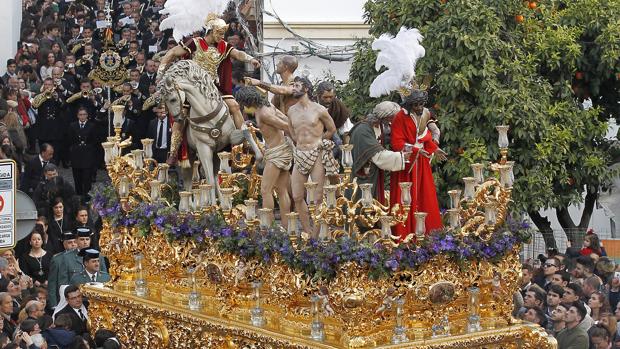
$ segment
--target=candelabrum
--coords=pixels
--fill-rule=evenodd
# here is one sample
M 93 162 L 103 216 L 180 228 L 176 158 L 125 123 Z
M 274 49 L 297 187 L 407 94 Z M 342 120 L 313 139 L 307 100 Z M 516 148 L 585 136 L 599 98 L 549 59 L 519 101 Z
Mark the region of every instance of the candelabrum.
M 449 228 L 458 230 L 462 236 L 472 235 L 482 237 L 485 241 L 500 226 L 504 223 L 508 213 L 507 206 L 510 201 L 512 186 L 514 182 L 513 161 L 507 161 L 508 147 L 509 143 L 507 134 L 509 127 L 502 125 L 496 127 L 499 133 L 498 142 L 502 156 L 499 162 L 489 166 L 479 163 L 471 164 L 473 176 L 463 178 L 464 185 L 463 198 L 460 197 L 461 192 L 457 190 L 452 190 L 448 192 L 450 196 L 450 208 L 447 212 Z M 486 168 L 499 177 L 490 177 L 485 179 L 483 175 Z
M 367 183 L 359 185 L 355 182 L 350 182 L 350 169 L 347 165 L 345 175 L 341 177 L 341 183 L 334 185 L 324 185 L 324 197 L 319 204 L 316 195 L 317 183 L 310 181 L 305 183 L 310 218 L 319 225 L 319 236 L 321 240 L 327 241 L 345 235 L 362 240 L 372 239 L 372 243 L 380 242 L 389 247 L 394 247 L 396 238 L 391 235 L 391 227 L 397 224 L 406 224 L 411 208 L 411 193 L 412 183 L 408 182 L 400 183 L 401 191 L 401 204 L 391 208 L 383 205 L 373 198 L 372 190 L 373 184 Z M 343 163 L 350 166 L 348 154 L 352 147 L 343 147 Z M 289 218 L 294 222 L 289 222 L 289 233 L 296 228 L 296 216 Z M 364 234 L 360 234 L 360 227 L 365 230 Z M 374 227 L 379 223 L 381 224 L 379 230 Z M 362 192 L 358 196 L 358 190 Z

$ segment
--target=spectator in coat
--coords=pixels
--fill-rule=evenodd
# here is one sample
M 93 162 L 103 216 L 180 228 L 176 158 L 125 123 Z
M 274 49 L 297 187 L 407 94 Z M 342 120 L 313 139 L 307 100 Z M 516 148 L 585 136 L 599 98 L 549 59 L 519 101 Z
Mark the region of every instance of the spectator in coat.
M 39 155 L 35 157 L 26 163 L 22 183 L 21 190 L 28 194 L 32 197 L 35 189 L 39 183 L 44 180 L 43 169 L 47 164 L 51 162 L 54 154 L 54 149 L 49 143 L 43 143 L 41 146 Z

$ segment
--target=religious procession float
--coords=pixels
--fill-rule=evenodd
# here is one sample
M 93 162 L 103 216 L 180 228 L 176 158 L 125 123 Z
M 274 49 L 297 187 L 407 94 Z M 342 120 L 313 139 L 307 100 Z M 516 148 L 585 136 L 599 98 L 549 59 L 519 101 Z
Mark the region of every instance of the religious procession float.
M 410 50 L 408 66 L 388 67 L 399 79 L 378 78 L 370 93 L 379 95 L 398 90 L 423 112 L 410 120 L 415 137 L 403 156 L 401 177 L 392 177 L 390 200 L 376 194 L 383 183 L 358 180 L 354 143 L 341 145 L 341 160 L 330 179 L 306 177 L 300 185 L 306 202 L 278 218 L 260 195 L 261 182 L 255 152 L 262 152 L 256 128 L 234 125 L 225 100 L 216 88 L 219 76 L 198 71 L 216 68 L 231 51 L 211 46 L 227 25 L 219 18 L 203 16 L 198 26 L 207 28 L 207 36 L 179 46 L 179 51 L 193 53 L 195 62 L 186 59 L 175 63 L 162 59 L 159 88 L 161 101 L 179 124 L 185 124 L 183 147 L 196 152 L 197 158 L 180 167 L 183 187 L 169 177 L 169 165 L 153 160 L 153 139 L 141 140 L 145 148 L 128 151 L 132 141 L 120 138 L 124 106 L 113 106 L 115 135 L 103 144 L 110 184 L 93 190 L 93 206 L 104 222 L 101 237 L 102 253 L 109 258 L 112 281 L 101 288 L 86 284 L 82 289 L 89 299 L 92 328 L 112 328 L 129 348 L 524 348 L 552 349 L 557 346 L 542 328 L 514 319 L 512 297 L 518 289 L 521 268 L 519 250 L 529 237 L 529 227 L 510 214 L 513 162 L 509 161 L 508 126 L 497 126 L 501 158 L 472 165 L 472 176 L 463 178 L 463 187 L 449 191 L 450 207 L 443 215 L 422 210 L 426 190 L 423 175 L 432 153 L 422 142 L 431 142 L 423 124 L 425 94 L 413 84 L 415 61 L 424 54 L 418 30 L 403 28 L 396 37 L 381 36 L 376 48 L 389 55 L 389 44 Z M 177 41 L 197 30 L 190 25 L 172 25 Z M 230 147 L 231 133 L 241 132 L 246 142 Z M 168 0 L 165 10 L 173 21 L 176 1 Z M 425 223 L 430 215 L 437 215 L 440 228 Z M 309 229 L 299 223 L 303 214 L 314 227 Z M 239 54 L 237 58 L 252 64 L 253 58 Z M 295 150 L 295 167 L 304 162 Z M 208 9 L 194 9 L 198 18 Z M 117 68 L 111 63 L 108 74 Z M 114 61 L 114 52 L 106 54 Z M 296 179 L 294 166 L 292 186 Z

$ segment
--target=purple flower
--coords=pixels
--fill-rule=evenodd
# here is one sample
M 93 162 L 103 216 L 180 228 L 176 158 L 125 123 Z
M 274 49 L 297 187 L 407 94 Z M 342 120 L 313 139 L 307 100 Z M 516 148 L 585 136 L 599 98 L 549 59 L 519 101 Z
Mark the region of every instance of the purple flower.
M 162 228 L 164 225 L 165 221 L 165 217 L 163 216 L 159 216 L 155 218 L 154 223 L 158 228 Z
M 397 262 L 394 258 L 390 259 L 385 262 L 385 266 L 393 271 L 395 271 L 398 269 L 399 265 L 398 260 Z
M 231 237 L 233 232 L 231 228 L 229 227 L 227 227 L 221 230 L 221 235 L 224 237 Z

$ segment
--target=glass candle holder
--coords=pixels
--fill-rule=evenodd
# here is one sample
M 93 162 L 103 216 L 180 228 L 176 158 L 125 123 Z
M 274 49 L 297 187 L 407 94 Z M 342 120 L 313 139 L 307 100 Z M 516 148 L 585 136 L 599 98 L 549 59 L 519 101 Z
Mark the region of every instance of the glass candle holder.
M 217 154 L 220 159 L 220 171 L 227 174 L 233 173 L 232 172 L 230 165 L 231 153 L 229 152 L 221 152 Z
M 473 171 L 473 176 L 476 180 L 476 184 L 479 185 L 483 183 L 484 179 L 483 172 L 485 165 L 480 163 L 475 163 L 471 165 L 471 167 Z
M 262 208 L 258 210 L 258 211 L 260 226 L 261 229 L 268 229 L 272 224 L 272 216 L 273 210 L 270 208 Z
M 509 126 L 507 125 L 499 125 L 495 127 L 498 132 L 498 144 L 499 148 L 507 148 L 509 145 L 508 134 Z
M 396 306 L 396 313 L 395 326 L 393 331 L 392 342 L 394 344 L 400 344 L 408 342 L 409 340 L 406 334 L 406 329 L 403 323 L 404 311 L 404 305 L 405 301 L 403 297 L 398 297 L 394 302 Z
M 391 228 L 392 216 L 382 215 L 378 218 L 380 219 L 381 227 L 381 232 L 382 238 L 387 239 L 391 238 Z
M 125 176 L 121 176 L 119 180 L 119 182 L 118 193 L 120 198 L 124 199 L 128 198 L 130 190 L 130 182 L 129 177 Z
M 343 167 L 347 168 L 351 168 L 353 166 L 353 162 L 352 153 L 353 145 L 351 144 L 344 144 L 339 146 L 342 152 L 342 157 L 341 162 Z
M 260 327 L 264 326 L 266 322 L 264 315 L 264 311 L 261 307 L 261 301 L 260 290 L 263 282 L 257 281 L 253 281 L 252 284 L 253 293 L 253 297 L 255 301 L 255 306 L 251 310 L 251 322 L 253 326 Z
M 325 185 L 323 189 L 325 194 L 327 207 L 330 209 L 336 208 L 336 193 L 337 187 L 334 185 Z
M 468 290 L 468 301 L 467 305 L 468 315 L 468 319 L 467 332 L 470 333 L 477 332 L 482 330 L 480 322 L 480 289 L 477 287 L 469 287 Z
M 448 218 L 448 220 L 450 228 L 457 229 L 460 227 L 460 209 L 459 209 L 453 208 L 455 209 L 451 209 L 447 210 Z
M 167 164 L 159 164 L 158 167 L 158 178 L 157 178 L 160 183 L 164 184 L 168 183 L 168 175 L 169 165 Z
M 295 212 L 291 212 L 286 215 L 287 217 L 288 224 L 287 225 L 287 233 L 292 236 L 296 236 L 299 234 L 298 225 L 298 220 L 299 214 Z
M 361 202 L 363 207 L 366 208 L 371 208 L 373 205 L 373 196 L 372 192 L 373 184 L 371 183 L 363 183 L 365 184 L 360 184 L 359 187 L 361 191 Z
M 485 223 L 489 225 L 493 225 L 496 223 L 497 219 L 497 213 L 498 203 L 493 201 L 484 204 L 485 214 Z
M 201 296 L 197 289 L 197 285 L 195 273 L 197 268 L 189 268 L 189 270 L 191 281 L 191 290 L 188 299 L 188 308 L 193 311 L 201 311 L 201 302 L 200 300 Z
M 233 188 L 221 188 L 220 190 L 222 195 L 220 203 L 221 209 L 224 211 L 228 211 L 232 210 L 232 198 L 234 190 Z
M 450 208 L 453 209 L 459 209 L 460 207 L 460 199 L 462 192 L 461 190 L 456 189 L 454 190 L 449 190 L 448 192 L 450 199 Z
M 206 184 L 200 184 L 199 187 L 201 194 L 201 204 L 203 209 L 209 207 L 211 204 L 211 191 L 212 185 Z
M 134 165 L 136 169 L 142 169 L 144 166 L 144 160 L 143 156 L 144 152 L 142 149 L 134 149 L 136 150 L 132 150 L 131 153 L 133 156 L 134 161 Z
M 115 158 L 119 156 L 120 154 L 118 145 L 117 140 L 115 136 L 111 136 L 106 138 L 107 142 L 109 142 L 114 144 L 113 151 L 113 157 Z
M 311 181 L 307 181 L 309 182 L 304 183 L 307 193 L 308 204 L 312 204 L 312 205 L 316 204 L 315 192 L 318 185 L 319 184 Z
M 330 235 L 329 226 L 326 220 L 322 218 L 318 221 L 320 222 L 319 237 L 320 240 L 326 240 L 330 239 Z
M 508 188 L 512 187 L 511 168 L 512 167 L 506 164 L 507 165 L 500 165 L 498 166 L 500 173 L 500 183 L 503 187 Z
M 509 170 L 510 180 L 511 186 L 514 185 L 515 178 L 514 175 L 514 169 L 515 161 L 508 161 L 507 160 L 506 165 L 509 166 Z
M 246 221 L 252 221 L 256 219 L 257 213 L 257 201 L 251 198 L 244 201 L 244 202 L 246 206 L 245 217 Z
M 125 106 L 123 105 L 114 105 L 113 107 L 112 105 L 113 117 L 113 124 L 114 128 L 122 128 L 124 109 L 125 111 Z
M 324 325 L 320 317 L 319 307 L 319 303 L 321 299 L 318 295 L 314 294 L 310 297 L 311 305 L 311 312 L 313 320 L 311 326 L 311 338 L 316 341 L 320 341 L 321 342 L 325 340 L 325 336 Z
M 148 159 L 152 159 L 153 157 L 153 153 L 152 148 L 154 141 L 154 140 L 149 138 L 145 138 L 141 140 L 142 146 L 143 144 L 144 157 Z
M 199 183 L 200 181 L 201 176 L 200 175 L 200 164 L 201 164 L 199 160 L 195 160 L 192 167 L 192 183 Z
M 180 196 L 179 207 L 178 209 L 180 213 L 188 213 L 190 209 L 190 202 L 192 194 L 192 192 L 186 191 L 182 191 L 178 193 Z
M 202 205 L 201 200 L 201 191 L 199 188 L 195 188 L 191 190 L 192 194 L 191 207 L 193 211 L 197 211 L 201 209 Z
M 161 183 L 157 180 L 153 180 L 149 182 L 150 190 L 150 194 L 151 200 L 152 202 L 156 202 L 160 199 L 161 193 L 160 187 Z
M 463 180 L 465 186 L 464 191 L 464 199 L 468 200 L 473 200 L 475 195 L 475 189 L 476 179 L 473 177 L 464 177 Z
M 424 238 L 426 230 L 425 221 L 426 218 L 428 214 L 425 212 L 416 212 L 414 213 L 416 225 L 415 233 L 418 240 L 419 241 Z
M 401 204 L 405 206 L 410 206 L 412 202 L 411 191 L 412 186 L 412 182 L 400 182 L 399 185 L 401 192 Z
M 104 161 L 106 165 L 110 165 L 113 159 L 115 158 L 114 151 L 115 142 L 104 142 L 103 141 L 102 146 L 104 150 Z
M 135 279 L 134 277 L 135 294 L 140 297 L 145 297 L 148 293 L 146 280 L 145 279 L 143 269 L 143 262 L 144 256 L 141 254 L 134 255 L 135 265 Z

